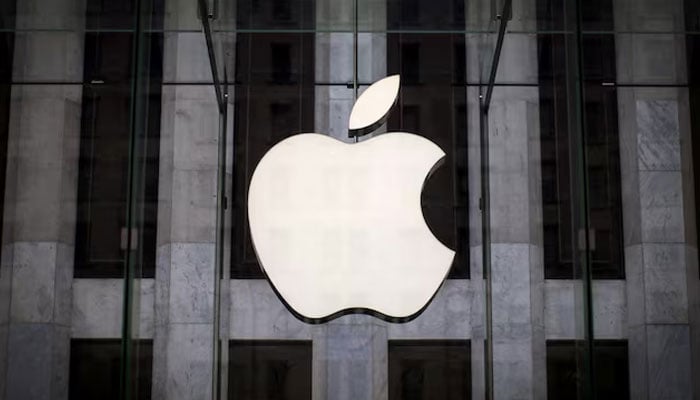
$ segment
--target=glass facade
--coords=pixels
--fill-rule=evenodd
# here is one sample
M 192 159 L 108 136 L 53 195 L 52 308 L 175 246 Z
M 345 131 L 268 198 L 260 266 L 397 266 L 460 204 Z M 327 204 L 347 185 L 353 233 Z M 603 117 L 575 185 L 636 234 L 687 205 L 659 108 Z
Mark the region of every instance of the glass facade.
M 700 29 L 700 4 L 695 0 L 269 0 L 1 0 L 0 5 L 0 311 L 0 399 L 499 399 L 698 399 L 700 395 L 700 273 L 697 246 L 700 224 Z M 430 140 L 446 153 L 424 184 L 420 200 L 422 216 L 435 238 L 455 251 L 455 258 L 437 293 L 414 317 L 400 320 L 359 312 L 322 321 L 302 320 L 272 287 L 256 253 L 248 220 L 248 188 L 256 166 L 274 145 L 292 135 L 314 132 L 354 146 L 394 132 L 409 132 Z M 385 121 L 375 130 L 357 138 L 349 136 L 348 120 L 355 101 L 372 83 L 395 73 L 401 77 L 400 93 Z

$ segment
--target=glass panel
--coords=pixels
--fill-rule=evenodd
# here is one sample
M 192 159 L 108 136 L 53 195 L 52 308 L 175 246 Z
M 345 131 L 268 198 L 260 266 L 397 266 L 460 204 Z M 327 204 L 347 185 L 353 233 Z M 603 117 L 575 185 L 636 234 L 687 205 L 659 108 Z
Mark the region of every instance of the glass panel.
M 202 213 L 215 212 L 215 179 L 199 191 L 201 198 L 182 198 L 206 178 L 205 168 L 183 162 L 180 152 L 189 144 L 181 138 L 195 138 L 198 143 L 216 143 L 217 125 L 199 125 L 219 116 L 210 75 L 188 56 L 195 53 L 207 68 L 206 49 L 194 6 L 161 0 L 105 1 L 3 1 L 0 7 L 0 184 L 2 191 L 2 267 L 0 271 L 0 342 L 0 399 L 45 398 L 174 398 L 151 378 L 159 375 L 175 381 L 179 366 L 165 362 L 168 346 L 183 336 L 183 323 L 193 323 L 193 312 L 156 301 L 155 281 L 159 280 L 158 298 L 191 298 L 193 293 L 180 292 L 183 282 L 197 283 L 183 276 L 192 267 L 172 268 L 171 253 L 207 255 L 215 245 L 214 238 L 196 237 L 183 226 L 191 225 L 192 215 L 182 224 L 174 220 L 189 206 Z M 210 284 L 214 261 L 201 261 L 198 270 Z M 213 362 L 211 340 L 206 358 L 195 367 L 209 367 L 209 382 Z M 210 338 L 213 331 L 213 313 L 200 317 Z M 215 218 L 201 220 L 198 232 L 215 227 Z M 213 298 L 204 296 L 196 307 L 200 310 L 212 307 Z M 189 125 L 195 109 L 203 114 L 199 122 Z M 164 16 L 168 16 L 168 34 L 164 33 Z M 186 53 L 189 64 L 178 64 Z
M 458 338 L 455 354 L 429 362 L 456 362 L 455 383 L 460 390 L 451 396 L 483 394 L 483 338 L 478 331 L 483 328 L 483 312 L 467 299 L 484 294 L 470 285 L 469 277 L 474 272 L 472 257 L 479 257 L 479 229 L 471 220 L 478 220 L 478 176 L 471 171 L 478 154 L 477 141 L 468 135 L 469 114 L 467 97 L 469 68 L 466 61 L 469 45 L 464 34 L 468 26 L 465 15 L 466 3 L 443 2 L 445 15 L 436 11 L 412 25 L 401 23 L 404 2 L 359 1 L 356 11 L 352 2 L 314 1 L 287 4 L 284 20 L 276 19 L 273 4 L 262 6 L 240 2 L 217 8 L 219 15 L 228 15 L 228 20 L 217 17 L 212 20 L 215 62 L 226 79 L 231 147 L 227 156 L 227 191 L 232 206 L 226 209 L 228 243 L 224 251 L 230 259 L 231 270 L 223 273 L 219 308 L 220 328 L 219 393 L 246 393 L 263 384 L 258 393 L 276 386 L 268 380 L 271 369 L 257 369 L 257 374 L 233 373 L 251 355 L 236 349 L 251 340 L 256 349 L 265 348 L 266 340 L 303 340 L 313 347 L 311 362 L 315 374 L 310 386 L 314 396 L 337 392 L 349 398 L 379 398 L 390 395 L 387 388 L 377 384 L 386 374 L 386 357 L 390 339 L 415 336 L 431 339 L 424 344 L 429 351 Z M 429 138 L 446 151 L 447 159 L 426 182 L 421 201 L 427 224 L 438 239 L 459 252 L 449 277 L 456 278 L 447 282 L 421 316 L 407 324 L 391 324 L 367 315 L 347 316 L 316 326 L 299 320 L 269 284 L 258 263 L 250 237 L 247 216 L 247 190 L 254 168 L 267 151 L 286 137 L 303 132 L 318 132 L 352 144 L 347 131 L 348 118 L 356 97 L 372 83 L 392 73 L 401 73 L 402 83 L 400 97 L 386 124 L 360 141 L 393 131 L 408 131 Z M 272 346 L 265 354 L 283 359 L 286 351 Z M 470 336 L 479 336 L 480 346 L 475 350 L 468 345 Z M 474 82 L 479 82 L 479 63 L 473 62 Z M 484 49 L 476 49 L 474 59 L 482 58 Z M 477 364 L 475 379 L 470 371 Z
M 273 0 L 128 0 L 124 1 L 12 0 L 0 3 L 0 203 L 2 230 L 0 281 L 0 398 L 278 398 L 427 398 L 581 398 L 694 398 L 700 394 L 700 311 L 700 269 L 697 257 L 700 100 L 700 6 L 696 0 L 494 0 Z M 419 210 L 435 238 L 457 252 L 449 275 L 411 320 L 398 320 L 366 311 L 325 321 L 304 319 L 271 287 L 255 253 L 247 218 L 248 187 L 255 167 L 272 146 L 292 135 L 310 131 L 336 138 L 355 151 L 369 141 L 404 130 L 434 142 L 447 154 L 423 185 Z M 348 120 L 355 101 L 373 83 L 391 74 L 401 74 L 399 96 L 384 125 L 355 142 L 348 134 Z M 396 272 L 395 286 L 408 281 L 404 270 Z M 369 289 L 388 294 L 389 287 L 367 285 Z
M 592 398 L 592 306 L 590 231 L 587 178 L 586 145 L 613 146 L 604 128 L 614 131 L 614 123 L 600 123 L 592 132 L 600 138 L 596 142 L 588 141 L 583 108 L 588 102 L 582 97 L 583 85 L 581 68 L 593 69 L 600 74 L 599 79 L 609 72 L 608 66 L 583 62 L 587 44 L 578 40 L 580 10 L 578 1 L 538 1 L 527 3 L 515 2 L 501 47 L 496 46 L 497 60 L 488 65 L 496 68 L 492 97 L 487 90 L 483 99 L 486 115 L 482 128 L 488 131 L 488 147 L 481 152 L 488 155 L 490 201 L 489 262 L 484 266 L 490 277 L 487 281 L 487 311 L 491 305 L 490 325 L 492 340 L 493 398 L 519 397 L 518 390 L 532 390 L 535 398 L 546 397 L 548 379 L 512 366 L 521 364 L 531 366 L 533 371 L 543 371 L 546 366 L 544 343 L 552 337 L 575 338 L 569 373 L 575 383 L 568 394 L 570 398 Z M 595 163 L 599 175 L 596 199 L 602 206 L 613 202 L 620 185 L 611 187 L 609 170 L 614 170 L 616 153 Z M 600 257 L 619 270 L 621 261 L 602 249 Z M 519 357 L 513 353 L 516 348 L 531 353 L 534 357 Z M 615 220 L 598 218 L 601 224 L 615 224 Z M 588 109 L 595 109 L 600 99 L 588 103 Z M 599 42 L 588 46 L 604 52 Z M 504 382 L 522 382 L 515 386 L 503 386 Z

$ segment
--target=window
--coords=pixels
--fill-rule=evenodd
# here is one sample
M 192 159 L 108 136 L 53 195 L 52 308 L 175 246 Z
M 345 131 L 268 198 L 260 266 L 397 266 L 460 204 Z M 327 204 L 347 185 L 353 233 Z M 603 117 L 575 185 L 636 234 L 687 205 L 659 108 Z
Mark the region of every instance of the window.
M 686 30 L 695 32 L 686 36 L 687 58 L 687 66 L 689 86 L 689 91 L 692 147 L 694 175 L 696 222 L 697 236 L 700 237 L 700 197 L 700 32 L 700 5 L 697 1 L 689 0 L 685 1 Z
M 131 29 L 135 27 L 136 20 L 135 17 L 137 8 L 138 0 L 122 0 L 118 1 L 108 0 L 88 0 L 86 6 L 86 28 L 93 30 L 108 30 Z M 165 0 L 152 0 L 150 4 L 152 9 L 152 19 L 151 27 L 154 29 L 162 29 L 164 4 Z
M 240 29 L 314 29 L 315 17 L 315 1 L 311 0 L 274 0 L 270 1 L 248 0 L 236 1 L 236 26 Z
M 291 5 L 289 1 L 285 0 L 273 0 L 273 5 L 272 3 L 273 10 L 272 14 L 274 19 L 278 21 L 287 21 L 291 20 Z
M 131 125 L 131 103 L 134 99 L 131 92 L 133 32 L 88 32 L 85 36 L 84 84 L 82 104 L 75 262 L 74 275 L 78 278 L 122 278 L 123 274 L 126 240 L 127 177 L 129 166 L 129 145 Z M 155 272 L 155 252 L 158 184 L 160 113 L 160 86 L 162 79 L 162 33 L 150 34 L 150 86 L 148 102 L 147 129 L 136 139 L 148 141 L 147 149 L 144 187 L 142 237 L 142 262 L 139 277 L 152 278 Z M 91 0 L 88 5 L 88 26 L 119 25 L 128 30 L 131 26 L 132 5 L 128 2 L 118 6 Z
M 388 30 L 464 30 L 466 26 L 465 23 L 465 1 L 461 0 L 434 0 L 430 1 L 410 0 L 387 0 Z
M 446 154 L 444 162 L 426 182 L 422 195 L 423 210 L 427 223 L 437 238 L 457 252 L 449 274 L 449 278 L 469 278 L 468 166 L 467 160 L 466 95 L 463 85 L 465 78 L 465 44 L 463 35 L 448 34 L 417 34 L 387 33 L 387 63 L 388 74 L 401 73 L 402 79 L 397 109 L 390 113 L 387 126 L 389 131 L 400 131 L 418 134 L 431 140 L 440 146 Z
M 118 339 L 72 339 L 70 347 L 69 400 L 87 400 L 100 399 L 104 400 L 119 399 L 119 390 L 114 390 L 120 386 L 121 352 L 122 341 Z M 139 340 L 134 343 L 135 351 L 131 354 L 136 363 L 132 368 L 135 384 L 135 398 L 142 399 L 151 399 L 153 345 L 151 340 Z
M 291 43 L 276 43 L 274 42 L 270 44 L 270 56 L 272 71 L 271 73 L 272 77 L 271 81 L 276 84 L 292 83 L 292 77 L 293 77 L 291 69 L 291 58 L 292 47 Z
M 89 0 L 86 5 L 87 27 L 91 29 L 132 28 L 134 23 L 134 17 L 136 9 L 136 0 L 125 0 L 117 2 L 108 0 Z
M 15 2 L 9 1 L 0 3 L 0 190 L 5 194 L 5 186 L 7 159 L 7 146 L 9 131 L 9 121 L 11 101 L 11 89 L 14 49 L 14 26 L 13 21 L 15 13 Z M 4 195 L 0 199 L 0 227 L 3 223 L 4 213 Z
M 445 341 L 431 340 L 395 340 L 389 342 L 389 400 L 467 399 L 471 399 L 471 368 L 470 345 L 469 341 L 463 340 L 449 340 Z
M 232 400 L 256 400 L 261 399 L 278 400 L 311 400 L 312 362 L 312 345 L 310 341 L 241 341 L 235 340 L 230 342 L 229 351 L 229 365 L 228 398 Z
M 401 44 L 400 57 L 400 71 L 402 83 L 403 86 L 420 83 L 420 43 L 416 42 L 405 42 Z
M 591 267 L 593 277 L 599 279 L 624 279 L 623 243 L 617 103 L 614 35 L 585 33 L 582 41 L 583 59 L 584 123 L 585 129 L 590 222 L 593 232 L 591 247 Z M 569 155 L 570 143 L 569 119 L 574 117 L 568 113 L 567 106 L 571 96 L 567 81 L 571 75 L 567 71 L 567 37 L 563 34 L 541 34 L 538 39 L 539 55 L 541 154 L 545 275 L 546 279 L 571 279 L 580 275 L 574 262 L 576 237 L 572 223 L 572 207 L 571 178 L 573 169 Z M 586 30 L 612 30 L 612 3 L 608 0 L 596 0 L 583 7 L 583 25 Z M 561 22 L 563 6 L 559 0 L 539 0 L 538 5 L 539 29 L 562 29 Z
M 234 111 L 233 207 L 231 277 L 240 279 L 265 278 L 260 268 L 252 245 L 247 218 L 247 190 L 254 168 L 266 152 L 279 141 L 293 134 L 314 131 L 314 100 L 315 94 L 314 45 L 315 35 L 311 33 L 238 33 L 236 47 L 236 81 Z M 266 20 L 263 11 L 272 12 L 264 2 L 258 6 L 244 2 L 238 2 L 238 23 L 243 25 Z M 308 8 L 308 0 L 304 6 L 292 6 L 290 25 L 296 26 L 304 21 L 313 21 L 312 7 Z M 253 7 L 261 7 L 256 12 Z
M 623 340 L 594 340 L 593 348 L 594 399 L 629 399 L 628 356 L 627 342 Z M 549 399 L 576 399 L 581 376 L 583 368 L 584 352 L 583 342 L 570 340 L 549 340 L 547 344 L 547 391 Z

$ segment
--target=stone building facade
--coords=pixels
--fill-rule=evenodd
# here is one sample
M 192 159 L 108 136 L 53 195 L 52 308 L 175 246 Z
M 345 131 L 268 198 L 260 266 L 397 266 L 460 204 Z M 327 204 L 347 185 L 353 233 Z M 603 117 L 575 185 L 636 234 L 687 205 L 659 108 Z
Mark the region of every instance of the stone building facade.
M 154 223 L 151 237 L 139 232 L 140 267 L 126 293 L 124 273 L 78 266 L 82 252 L 96 260 L 114 246 L 129 247 L 122 211 L 103 204 L 127 203 L 128 129 L 119 140 L 105 141 L 105 153 L 88 153 L 86 137 L 98 146 L 103 135 L 88 130 L 85 114 L 97 115 L 96 86 L 108 85 L 119 94 L 134 76 L 135 43 L 118 54 L 96 53 L 101 36 L 115 42 L 122 26 L 111 15 L 135 13 L 138 0 L 121 10 L 84 0 L 22 0 L 9 7 L 3 23 L 12 57 L 5 85 L 7 116 L 0 297 L 0 399 L 80 399 L 80 345 L 113 345 L 128 335 L 146 362 L 133 376 L 147 376 L 133 397 L 173 400 L 223 398 L 236 386 L 235 346 L 301 344 L 310 347 L 309 374 L 311 399 L 396 399 L 392 354 L 400 345 L 460 345 L 468 364 L 468 395 L 485 399 L 490 364 L 495 399 L 553 399 L 557 347 L 585 342 L 616 347 L 626 367 L 595 382 L 602 386 L 611 376 L 631 399 L 700 399 L 700 270 L 698 266 L 695 187 L 696 134 L 700 133 L 697 54 L 700 42 L 697 10 L 680 0 L 616 0 L 595 2 L 602 13 L 582 35 L 582 71 L 562 71 L 564 97 L 553 97 L 570 112 L 555 116 L 543 94 L 552 84 L 542 72 L 547 50 L 560 55 L 547 39 L 546 10 L 574 7 L 567 1 L 514 0 L 487 118 L 482 118 L 482 103 L 499 22 L 489 2 L 360 1 L 356 12 L 352 2 L 330 0 L 275 2 L 246 8 L 247 2 L 211 2 L 214 52 L 210 55 L 196 0 L 153 1 L 155 19 L 149 69 L 157 97 L 149 96 L 149 133 L 144 148 L 145 192 L 158 189 L 156 199 L 142 208 Z M 451 106 L 447 136 L 432 140 L 452 146 L 451 198 L 447 215 L 437 199 L 431 228 L 460 248 L 464 271 L 449 277 L 425 311 L 411 322 L 397 324 L 366 315 L 350 315 L 317 326 L 300 321 L 287 310 L 263 276 L 247 276 L 235 267 L 245 249 L 245 219 L 239 199 L 256 152 L 287 134 L 311 129 L 348 142 L 346 124 L 355 98 L 353 79 L 363 90 L 370 83 L 395 72 L 403 74 L 405 94 L 396 110 L 402 116 L 373 134 L 401 128 L 441 126 L 439 104 Z M 573 142 L 578 101 L 585 122 L 601 103 L 605 128 L 590 124 L 590 130 L 613 128 L 617 142 L 601 151 L 585 153 L 591 165 L 606 153 L 606 174 L 617 175 L 612 197 L 620 211 L 606 216 L 600 226 L 620 225 L 617 234 L 596 229 L 589 245 L 619 249 L 617 275 L 585 279 L 572 261 L 569 278 L 547 273 L 549 171 L 543 167 L 545 125 L 554 123 Z M 489 137 L 491 277 L 485 280 L 483 255 L 480 133 L 486 123 Z M 613 66 L 579 85 L 609 88 L 603 103 L 576 96 L 576 77 L 598 56 Z M 427 57 L 409 58 L 416 45 L 425 54 L 449 40 L 449 77 Z M 558 185 L 576 186 L 574 161 L 557 158 L 559 176 Z M 272 130 L 265 113 L 291 116 L 260 145 L 249 135 Z M 572 216 L 581 206 L 575 192 L 559 189 L 558 201 Z M 429 10 L 444 2 L 461 28 L 447 27 Z M 107 133 L 111 121 L 130 121 L 127 109 L 116 107 L 102 123 Z M 217 101 L 211 56 L 219 79 L 227 83 L 223 106 Z M 265 24 L 264 15 L 279 6 L 286 25 Z M 104 175 L 81 176 L 92 161 L 105 160 Z M 580 241 L 572 226 L 560 225 L 560 241 Z M 584 191 L 595 197 L 595 169 L 588 169 Z M 417 10 L 422 31 L 403 19 L 405 10 Z M 106 201 L 97 192 L 101 179 L 117 193 Z M 564 43 L 577 32 L 567 24 L 561 36 Z M 575 356 L 575 368 L 584 377 L 583 356 Z M 423 96 L 433 105 L 412 112 Z M 153 251 L 152 272 L 148 271 L 147 251 Z M 275 67 L 275 63 L 292 64 L 291 72 Z M 221 146 L 228 161 L 221 170 Z M 127 258 L 117 251 L 117 266 Z M 492 354 L 485 339 L 492 334 Z

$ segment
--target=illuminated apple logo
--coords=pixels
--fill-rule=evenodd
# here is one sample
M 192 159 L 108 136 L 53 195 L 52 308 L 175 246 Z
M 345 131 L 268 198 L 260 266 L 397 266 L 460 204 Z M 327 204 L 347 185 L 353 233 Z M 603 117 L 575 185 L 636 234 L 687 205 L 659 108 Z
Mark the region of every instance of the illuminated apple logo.
M 249 188 L 248 211 L 253 244 L 260 264 L 277 293 L 296 316 L 310 323 L 320 323 L 348 313 L 367 313 L 396 322 L 410 320 L 426 307 L 441 285 L 453 261 L 454 252 L 435 238 L 424 220 L 421 205 L 421 194 L 425 180 L 445 154 L 435 143 L 412 133 L 391 132 L 350 145 L 325 135 L 313 133 L 292 136 L 279 142 L 266 153 L 254 171 Z M 395 75 L 383 79 L 370 86 L 357 101 L 350 116 L 350 135 L 369 133 L 385 119 L 398 94 L 400 79 Z

